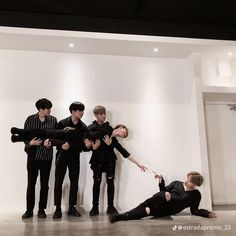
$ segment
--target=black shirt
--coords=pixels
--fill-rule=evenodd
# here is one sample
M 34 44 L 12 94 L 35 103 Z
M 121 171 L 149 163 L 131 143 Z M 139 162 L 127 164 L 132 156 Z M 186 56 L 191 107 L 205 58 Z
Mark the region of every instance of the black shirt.
M 74 152 L 72 153 L 79 153 L 83 151 L 83 150 L 87 150 L 87 149 L 84 143 L 84 139 L 87 138 L 88 134 L 88 129 L 86 125 L 80 120 L 79 119 L 78 123 L 74 124 L 70 116 L 60 121 L 59 122 L 57 128 L 59 129 L 63 129 L 66 127 L 70 127 L 75 128 L 75 132 L 71 132 L 70 139 L 68 140 L 64 140 L 68 142 L 70 146 L 68 150 L 64 151 L 68 153 Z M 59 149 L 61 149 L 62 150 L 60 146 Z
M 57 125 L 57 119 L 53 116 L 50 115 L 45 117 L 45 120 L 42 122 L 39 118 L 38 112 L 37 114 L 32 115 L 27 118 L 24 125 L 24 129 L 28 130 L 37 129 L 55 129 Z M 29 150 L 34 150 L 35 152 L 35 159 L 38 160 L 52 160 L 53 156 L 53 149 L 52 147 L 46 148 L 46 147 L 42 145 L 38 146 L 32 146 L 28 143 L 30 142 L 25 142 L 25 151 L 28 153 Z
M 163 178 L 160 184 L 159 183 L 160 191 L 166 191 L 170 193 L 171 195 L 171 199 L 166 205 L 166 210 L 171 214 L 175 214 L 180 212 L 186 208 L 190 207 L 191 214 L 199 216 L 208 217 L 208 216 L 210 212 L 204 209 L 199 209 L 199 205 L 201 200 L 201 193 L 196 189 L 189 191 L 185 191 L 184 187 L 184 183 L 181 181 L 175 181 L 171 182 L 168 186 L 165 186 L 165 183 Z

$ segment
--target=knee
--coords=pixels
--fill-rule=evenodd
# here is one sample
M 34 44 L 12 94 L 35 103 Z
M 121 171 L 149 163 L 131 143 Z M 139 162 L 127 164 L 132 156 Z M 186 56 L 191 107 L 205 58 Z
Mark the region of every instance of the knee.
M 165 198 L 167 202 L 171 200 L 171 194 L 169 192 L 165 192 Z
M 147 215 L 150 215 L 151 210 L 149 209 L 151 208 L 147 207 L 145 208 Z
M 107 177 L 107 181 L 108 185 L 109 183 L 113 183 L 114 179 L 114 175 L 108 175 Z

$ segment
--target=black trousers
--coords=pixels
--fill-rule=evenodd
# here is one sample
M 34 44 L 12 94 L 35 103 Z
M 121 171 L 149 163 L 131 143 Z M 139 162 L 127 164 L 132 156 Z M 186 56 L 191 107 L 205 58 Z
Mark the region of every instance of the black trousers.
M 70 185 L 69 200 L 69 205 L 72 206 L 76 205 L 77 201 L 78 183 L 79 179 L 80 165 L 80 154 L 66 151 L 60 151 L 57 153 L 56 162 L 55 176 L 54 197 L 54 205 L 57 207 L 61 207 L 62 191 L 62 187 L 67 168 L 68 168 L 69 172 Z
M 150 208 L 150 214 L 151 216 L 160 217 L 169 215 L 173 214 L 171 209 L 170 206 L 169 202 L 166 201 L 165 195 L 165 191 L 162 191 L 155 194 L 150 198 L 149 198 L 140 204 L 138 207 L 139 208 L 141 207 L 146 208 L 146 207 Z
M 116 161 L 109 163 L 92 164 L 91 167 L 92 171 L 93 169 L 93 181 L 94 179 L 93 186 L 93 204 L 94 206 L 98 206 L 99 204 L 100 186 L 102 178 L 102 173 L 104 172 L 106 173 L 107 189 L 108 202 L 108 206 L 113 206 L 114 196 L 114 183 L 115 169 Z
M 27 210 L 32 210 L 34 209 L 35 201 L 35 188 L 37 180 L 38 175 L 40 172 L 40 192 L 39 205 L 39 209 L 46 209 L 47 205 L 48 191 L 49 187 L 48 184 L 49 180 L 52 161 L 44 160 L 35 160 L 35 153 L 28 153 L 27 163 L 28 181 L 26 197 L 26 201 L 27 207 L 26 205 Z

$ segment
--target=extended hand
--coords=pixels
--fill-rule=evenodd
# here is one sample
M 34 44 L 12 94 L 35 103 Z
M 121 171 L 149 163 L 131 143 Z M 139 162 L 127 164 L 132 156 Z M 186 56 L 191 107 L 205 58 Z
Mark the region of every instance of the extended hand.
M 145 172 L 146 169 L 147 171 L 147 167 L 143 166 L 145 165 L 140 164 L 136 165 L 141 169 L 141 171 Z
M 210 212 L 208 216 L 210 218 L 216 218 L 217 216 L 215 212 Z

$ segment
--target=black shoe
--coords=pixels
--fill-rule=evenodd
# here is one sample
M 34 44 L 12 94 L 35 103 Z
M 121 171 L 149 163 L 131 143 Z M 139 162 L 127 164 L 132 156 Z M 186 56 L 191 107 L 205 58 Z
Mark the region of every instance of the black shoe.
M 25 140 L 25 138 L 21 136 L 17 135 L 11 135 L 11 140 L 14 144 L 16 142 L 21 142 Z
M 53 215 L 53 219 L 61 219 L 62 217 L 62 213 L 61 209 L 56 209 Z
M 93 206 L 91 210 L 90 211 L 90 216 L 95 216 L 99 214 L 98 206 Z
M 81 215 L 74 206 L 70 207 L 69 208 L 67 214 L 69 216 L 78 217 L 82 216 Z
M 38 218 L 43 218 L 41 219 L 46 218 L 46 214 L 44 210 L 45 209 L 39 209 L 38 212 Z
M 118 213 L 117 209 L 113 206 L 108 206 L 106 213 L 109 214 L 118 214 Z
M 13 134 L 18 134 L 18 128 L 14 127 L 12 127 L 10 131 L 12 135 Z
M 122 213 L 124 214 L 111 214 L 109 215 L 109 219 L 110 223 L 113 223 L 117 221 L 122 221 L 129 220 L 128 214 L 126 213 Z
M 25 219 L 33 217 L 33 211 L 31 210 L 26 210 L 26 212 L 22 215 L 22 219 Z

